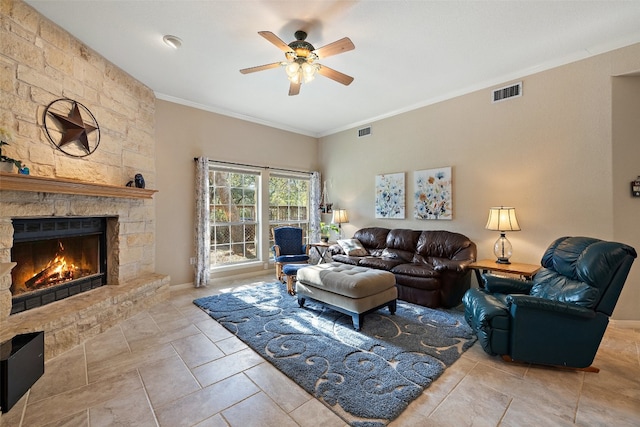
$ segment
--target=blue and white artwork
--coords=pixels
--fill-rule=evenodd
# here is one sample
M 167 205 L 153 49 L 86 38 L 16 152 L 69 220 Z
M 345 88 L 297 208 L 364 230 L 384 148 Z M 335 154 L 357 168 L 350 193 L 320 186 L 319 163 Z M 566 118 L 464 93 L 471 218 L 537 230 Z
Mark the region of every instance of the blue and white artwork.
M 405 174 L 402 173 L 377 175 L 375 181 L 375 218 L 405 219 Z
M 451 167 L 440 168 L 418 171 L 413 172 L 415 181 L 414 186 L 415 191 L 414 196 L 414 218 L 421 219 L 452 220 L 452 180 Z

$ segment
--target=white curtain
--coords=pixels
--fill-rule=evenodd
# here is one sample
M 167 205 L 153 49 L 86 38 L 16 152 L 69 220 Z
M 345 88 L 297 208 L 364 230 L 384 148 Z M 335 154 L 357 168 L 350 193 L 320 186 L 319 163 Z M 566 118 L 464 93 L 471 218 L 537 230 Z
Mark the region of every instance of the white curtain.
M 209 159 L 205 157 L 196 158 L 196 212 L 195 235 L 196 257 L 194 287 L 208 286 L 210 267 L 210 238 L 209 215 Z
M 319 172 L 312 172 L 310 180 L 310 222 L 309 227 L 310 229 L 309 242 L 320 242 L 320 233 L 319 228 L 321 219 L 320 214 L 321 180 L 321 176 Z

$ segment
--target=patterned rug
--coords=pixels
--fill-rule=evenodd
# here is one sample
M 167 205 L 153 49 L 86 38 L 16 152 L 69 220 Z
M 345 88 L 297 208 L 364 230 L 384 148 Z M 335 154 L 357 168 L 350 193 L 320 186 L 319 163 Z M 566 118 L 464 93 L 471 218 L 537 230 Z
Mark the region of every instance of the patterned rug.
M 258 286 L 244 290 L 197 299 L 193 302 L 303 388 L 322 402 L 352 426 L 384 426 L 394 419 L 473 344 L 476 338 L 464 320 L 463 312 L 455 310 L 436 310 L 399 301 L 396 314 L 391 316 L 387 307 L 365 316 L 361 331 L 354 331 L 350 317 L 308 300 L 303 309 L 298 306 L 296 297 L 289 296 L 283 285 L 275 283 Z

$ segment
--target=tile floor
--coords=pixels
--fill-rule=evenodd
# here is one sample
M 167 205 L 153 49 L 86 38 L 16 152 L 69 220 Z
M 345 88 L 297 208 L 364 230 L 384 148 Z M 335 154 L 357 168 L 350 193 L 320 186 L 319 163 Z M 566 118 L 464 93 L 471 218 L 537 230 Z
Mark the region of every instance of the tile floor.
M 228 291 L 233 288 L 274 281 L 269 275 L 198 289 L 186 286 L 172 287 L 170 303 L 156 306 L 126 321 L 60 356 L 47 362 L 44 375 L 14 407 L 0 418 L 1 426 L 22 427 L 53 426 L 199 426 L 262 426 L 345 426 L 344 422 L 322 404 L 304 391 L 192 304 L 194 298 Z M 508 364 L 486 355 L 478 344 L 473 346 L 408 408 L 391 426 L 640 426 L 640 330 L 609 327 L 594 364 L 602 369 L 598 374 L 566 371 Z

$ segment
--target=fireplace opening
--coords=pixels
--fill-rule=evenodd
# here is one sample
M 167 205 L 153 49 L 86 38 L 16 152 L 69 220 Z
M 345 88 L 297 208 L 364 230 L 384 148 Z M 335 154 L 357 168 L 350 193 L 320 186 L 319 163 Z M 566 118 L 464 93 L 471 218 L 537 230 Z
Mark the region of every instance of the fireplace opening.
M 17 264 L 11 272 L 12 314 L 47 304 L 106 284 L 106 218 L 96 217 L 92 218 L 63 218 L 13 219 L 14 239 L 11 255 L 12 260 Z

